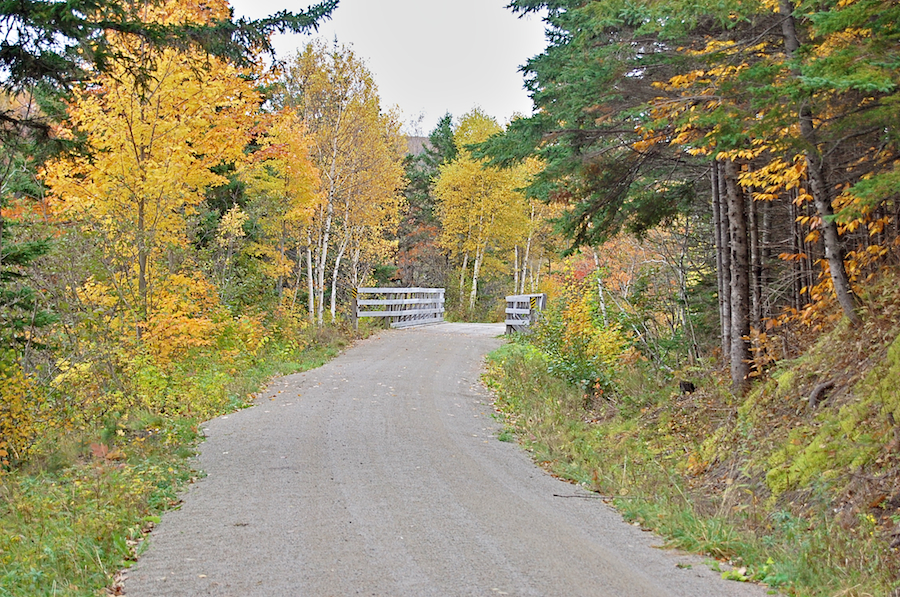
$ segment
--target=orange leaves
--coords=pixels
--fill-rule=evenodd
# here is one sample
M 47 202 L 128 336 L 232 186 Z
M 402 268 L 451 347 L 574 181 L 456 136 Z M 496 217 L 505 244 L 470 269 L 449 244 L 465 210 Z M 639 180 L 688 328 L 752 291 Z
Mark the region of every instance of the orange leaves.
M 878 218 L 868 223 L 867 225 L 870 236 L 874 236 L 880 234 L 884 232 L 886 227 L 892 222 L 892 218 L 885 216 L 884 217 Z
M 782 253 L 778 256 L 780 260 L 787 261 L 800 261 L 808 259 L 808 254 L 800 252 L 802 253 Z
M 83 234 L 102 240 L 97 247 L 113 271 L 116 309 L 128 308 L 152 336 L 169 336 L 155 329 L 183 325 L 170 321 L 161 325 L 170 284 L 177 295 L 181 284 L 168 256 L 174 248 L 187 246 L 188 218 L 205 198 L 208 189 L 228 181 L 212 169 L 222 163 L 241 163 L 261 98 L 244 74 L 222 61 L 167 49 L 145 58 L 153 83 L 148 87 L 123 67 L 93 81 L 75 93 L 69 108 L 69 130 L 83 132 L 92 153 L 91 159 L 75 158 L 57 160 L 47 165 L 44 176 L 55 208 L 73 222 Z M 166 3 L 160 9 L 182 10 L 195 10 L 186 4 Z M 127 52 L 128 39 L 123 39 L 122 51 Z
M 781 339 L 779 336 L 752 327 L 749 337 L 747 338 L 750 342 L 751 360 L 752 367 L 750 377 L 757 377 L 763 374 L 763 372 L 785 356 Z M 775 322 L 771 321 L 766 323 L 769 330 L 775 328 Z
M 879 263 L 890 254 L 890 247 L 877 244 L 873 244 L 853 251 L 849 251 L 845 261 L 848 273 L 854 281 L 863 274 L 864 270 L 869 269 Z
M 143 328 L 142 340 L 149 352 L 154 355 L 156 364 L 165 367 L 192 348 L 208 345 L 211 341 L 216 328 L 211 318 L 218 304 L 215 288 L 200 275 L 173 274 L 167 277 L 164 284 L 160 284 L 153 297 L 152 310 L 146 321 L 138 323 Z

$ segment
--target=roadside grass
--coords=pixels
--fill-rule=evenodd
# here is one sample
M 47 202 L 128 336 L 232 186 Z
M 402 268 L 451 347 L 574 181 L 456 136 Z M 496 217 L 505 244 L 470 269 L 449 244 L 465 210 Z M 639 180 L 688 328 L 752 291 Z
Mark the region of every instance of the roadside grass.
M 121 587 L 116 580 L 117 572 L 133 564 L 142 547 L 144 538 L 165 510 L 179 507 L 179 495 L 199 474 L 191 458 L 202 438 L 199 429 L 202 417 L 181 413 L 172 416 L 136 410 L 109 417 L 104 424 L 82 429 L 50 429 L 33 448 L 27 460 L 12 470 L 0 471 L 0 597 L 72 597 L 121 594 Z M 209 417 L 252 405 L 253 395 L 274 377 L 315 368 L 332 358 L 351 341 L 345 329 L 317 332 L 306 343 L 274 338 L 238 371 L 233 371 L 233 361 L 208 355 L 190 368 L 202 372 L 203 389 L 223 397 L 216 402 L 215 412 L 204 411 Z
M 676 382 L 663 382 L 638 362 L 620 381 L 620 397 L 592 403 L 587 409 L 582 391 L 548 374 L 548 362 L 538 350 L 524 343 L 508 343 L 489 356 L 486 383 L 495 391 L 497 408 L 504 418 L 506 427 L 543 467 L 555 475 L 603 495 L 630 522 L 660 534 L 671 547 L 715 557 L 714 568 L 725 562 L 723 577 L 731 580 L 761 582 L 782 594 L 812 596 L 885 596 L 897 585 L 898 555 L 889 548 L 871 513 L 857 512 L 850 524 L 837 518 L 831 508 L 834 501 L 827 485 L 774 497 L 765 482 L 766 458 L 772 450 L 738 412 L 740 406 L 713 376 L 697 384 L 709 389 L 699 396 L 680 396 Z

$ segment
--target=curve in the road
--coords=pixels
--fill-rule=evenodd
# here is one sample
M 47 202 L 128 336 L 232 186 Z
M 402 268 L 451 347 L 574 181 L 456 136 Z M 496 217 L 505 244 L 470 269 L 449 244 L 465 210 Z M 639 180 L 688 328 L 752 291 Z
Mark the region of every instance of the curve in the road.
M 274 381 L 255 407 L 208 422 L 199 464 L 208 475 L 190 490 L 180 510 L 167 513 L 152 535 L 149 549 L 129 573 L 125 585 L 128 597 L 230 596 L 237 597 L 370 595 L 387 597 L 426 596 L 761 596 L 767 592 L 761 587 L 724 581 L 696 559 L 653 548 L 655 538 L 626 523 L 604 503 L 537 469 L 516 445 L 497 441 L 490 397 L 479 379 L 483 354 L 500 345 L 503 325 L 446 324 L 389 332 L 359 342 L 323 368 Z

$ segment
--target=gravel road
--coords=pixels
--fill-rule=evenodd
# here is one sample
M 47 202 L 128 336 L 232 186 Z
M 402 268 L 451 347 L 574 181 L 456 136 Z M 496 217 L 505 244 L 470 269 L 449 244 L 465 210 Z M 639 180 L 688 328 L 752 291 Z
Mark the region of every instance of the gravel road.
M 124 588 L 128 597 L 195 597 L 199 596 L 270 597 L 370 595 L 383 597 L 466 596 L 765 596 L 763 587 L 722 580 L 698 559 L 655 548 L 661 540 L 626 523 L 603 502 L 541 471 L 516 444 L 499 442 L 489 394 L 479 381 L 483 355 L 501 344 L 502 325 L 442 324 L 414 329 L 387 331 L 358 343 L 320 369 L 275 380 L 253 408 L 207 422 L 199 463 L 207 476 L 191 487 L 180 509 L 166 514 L 151 536 L 148 550 L 128 573 Z

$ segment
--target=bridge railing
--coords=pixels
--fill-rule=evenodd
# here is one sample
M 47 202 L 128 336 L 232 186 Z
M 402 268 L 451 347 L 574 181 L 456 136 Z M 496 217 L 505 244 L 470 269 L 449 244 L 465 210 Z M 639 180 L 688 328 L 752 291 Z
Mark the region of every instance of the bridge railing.
M 357 320 L 363 317 L 379 317 L 389 319 L 391 327 L 396 328 L 443 322 L 445 288 L 414 288 L 357 288 L 353 308 Z
M 527 332 L 529 328 L 537 319 L 538 314 L 546 307 L 547 294 L 525 294 L 523 295 L 511 295 L 506 297 L 506 333 L 509 334 L 515 332 Z

